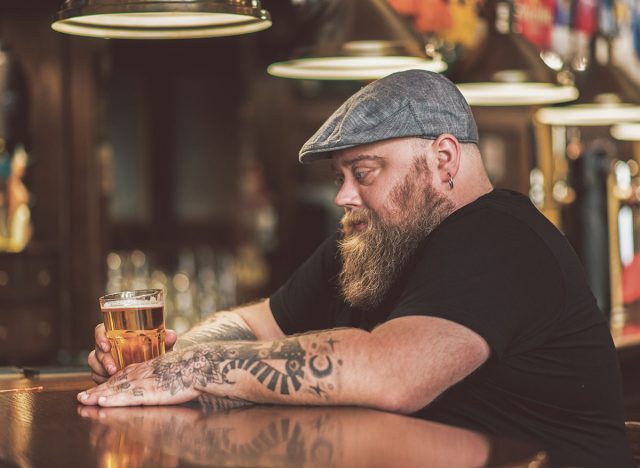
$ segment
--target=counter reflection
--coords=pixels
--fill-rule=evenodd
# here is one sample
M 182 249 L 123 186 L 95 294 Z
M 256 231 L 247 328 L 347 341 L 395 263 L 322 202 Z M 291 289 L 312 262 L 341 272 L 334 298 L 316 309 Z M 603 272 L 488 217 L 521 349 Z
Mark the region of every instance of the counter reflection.
M 480 466 L 496 462 L 490 439 L 474 432 L 398 415 L 359 408 L 311 408 L 256 406 L 220 411 L 213 410 L 210 405 L 194 406 L 106 408 L 79 406 L 78 411 L 81 416 L 92 420 L 91 441 L 97 452 L 102 466 L 176 466 L 190 464 L 225 466 L 405 466 Z M 515 451 L 504 451 L 505 445 L 501 442 L 499 453 L 507 464 L 527 466 L 531 461 L 540 460 L 530 448 L 515 443 Z

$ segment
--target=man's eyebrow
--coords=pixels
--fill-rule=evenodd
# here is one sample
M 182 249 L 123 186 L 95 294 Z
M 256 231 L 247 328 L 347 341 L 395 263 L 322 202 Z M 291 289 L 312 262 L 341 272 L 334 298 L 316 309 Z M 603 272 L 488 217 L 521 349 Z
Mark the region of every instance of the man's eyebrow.
M 376 161 L 380 161 L 384 159 L 383 157 L 374 155 L 368 155 L 364 154 L 362 155 L 354 156 L 354 157 L 341 161 L 340 165 L 344 167 L 350 166 L 360 161 L 365 160 Z M 336 171 L 336 165 L 335 161 L 331 161 L 331 168 Z

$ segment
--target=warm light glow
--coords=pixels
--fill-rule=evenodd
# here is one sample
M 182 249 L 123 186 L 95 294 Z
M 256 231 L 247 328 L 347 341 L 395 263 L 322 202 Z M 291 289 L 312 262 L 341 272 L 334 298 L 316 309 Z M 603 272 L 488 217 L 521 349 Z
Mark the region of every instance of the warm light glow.
M 541 58 L 548 67 L 556 71 L 560 71 L 564 64 L 562 57 L 558 54 L 552 51 L 544 51 L 539 54 Z
M 28 455 L 29 448 L 32 442 L 32 438 L 34 417 L 34 397 L 32 392 L 28 390 L 20 391 L 23 389 L 12 389 L 17 390 L 11 400 L 11 406 L 10 410 L 12 414 L 9 419 L 5 419 L 4 430 L 8 430 L 9 437 L 8 438 L 10 450 L 19 466 L 30 466 Z M 9 421 L 9 428 L 5 427 Z
M 615 138 L 619 140 L 634 141 L 640 141 L 640 123 L 627 123 L 623 124 L 619 124 L 612 126 L 611 131 L 611 135 Z
M 215 26 L 236 24 L 247 20 L 246 16 L 230 14 L 222 14 L 198 12 L 147 12 L 143 13 L 126 13 L 104 14 L 89 15 L 82 17 L 77 17 L 72 20 L 78 24 L 112 27 L 135 28 L 174 28 Z
M 623 266 L 627 266 L 632 262 L 635 255 L 634 238 L 634 226 L 633 211 L 631 207 L 627 206 L 621 206 L 618 215 L 619 244 L 620 254 L 620 259 Z
M 578 90 L 572 86 L 560 86 L 544 83 L 503 83 L 487 82 L 485 83 L 461 83 L 457 85 L 467 101 L 472 106 L 521 106 L 547 104 L 566 102 L 578 99 Z
M 361 55 L 378 56 L 385 55 L 387 51 L 394 45 L 385 40 L 359 40 L 357 41 L 352 41 L 346 42 L 343 46 L 343 50 L 350 55 Z
M 573 126 L 603 126 L 612 125 L 622 122 L 627 122 L 640 121 L 640 106 L 625 104 L 581 104 L 563 107 L 553 108 L 544 108 L 537 111 L 536 117 L 539 122 L 550 125 Z
M 372 57 L 330 57 L 299 59 L 271 64 L 268 68 L 268 73 L 275 76 L 288 78 L 301 79 L 334 80 L 375 80 L 396 72 L 412 69 L 421 69 L 436 72 L 442 72 L 448 67 L 444 61 L 408 56 L 394 56 Z

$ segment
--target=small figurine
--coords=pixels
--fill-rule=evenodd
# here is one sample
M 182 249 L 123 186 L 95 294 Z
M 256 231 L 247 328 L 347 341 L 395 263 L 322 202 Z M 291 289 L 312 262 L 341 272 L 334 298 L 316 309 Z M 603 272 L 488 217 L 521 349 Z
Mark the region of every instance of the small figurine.
M 23 250 L 31 238 L 32 230 L 30 215 L 29 202 L 30 196 L 27 188 L 23 181 L 28 161 L 28 155 L 22 146 L 17 146 L 11 160 L 11 172 L 6 183 L 6 195 L 7 217 L 8 237 L 1 239 L 5 242 L 0 242 L 0 250 L 5 250 L 11 252 L 18 252 Z

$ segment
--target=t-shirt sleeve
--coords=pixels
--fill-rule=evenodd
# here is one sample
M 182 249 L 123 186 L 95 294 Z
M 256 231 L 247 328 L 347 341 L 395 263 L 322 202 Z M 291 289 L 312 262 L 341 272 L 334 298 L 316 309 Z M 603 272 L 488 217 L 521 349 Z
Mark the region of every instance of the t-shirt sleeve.
M 333 286 L 338 270 L 338 257 L 337 244 L 338 232 L 323 242 L 316 250 L 293 274 L 283 286 L 270 296 L 270 307 L 276 321 L 285 334 L 301 333 L 306 331 L 326 329 L 331 327 L 331 305 L 334 294 Z
M 416 315 L 436 316 L 456 322 L 476 332 L 486 340 L 499 359 L 508 348 L 512 350 L 534 345 L 533 340 L 541 340 L 550 333 L 559 306 L 562 302 L 564 288 L 559 267 L 551 251 L 540 237 L 523 223 L 505 214 L 483 209 L 443 225 L 434 232 L 418 255 L 405 287 L 389 318 Z

